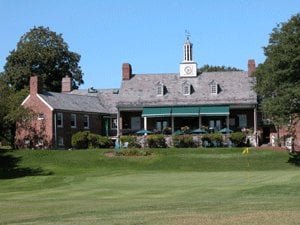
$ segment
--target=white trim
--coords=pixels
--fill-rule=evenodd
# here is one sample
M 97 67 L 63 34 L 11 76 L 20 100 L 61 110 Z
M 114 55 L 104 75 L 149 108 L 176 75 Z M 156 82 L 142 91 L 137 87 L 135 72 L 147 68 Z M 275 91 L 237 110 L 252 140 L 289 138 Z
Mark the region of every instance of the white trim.
M 162 96 L 164 95 L 163 91 L 164 92 L 163 90 L 163 88 L 164 90 L 163 85 L 158 85 L 157 88 L 157 96 Z
M 183 93 L 183 95 L 185 95 L 186 96 L 191 94 L 191 85 L 188 83 L 183 83 L 182 87 L 183 91 L 182 89 Z M 187 91 L 186 89 L 187 87 Z
M 211 95 L 217 95 L 218 93 L 218 84 L 214 83 L 216 84 L 211 84 Z
M 120 135 L 120 110 L 121 109 L 117 108 L 117 135 L 118 139 Z
M 201 113 L 200 111 L 200 115 L 203 116 L 209 116 L 213 115 L 224 116 L 230 115 L 230 113 L 224 112 L 210 113 Z
M 52 112 L 54 110 L 52 106 L 50 106 L 38 93 L 37 96 Z
M 144 130 L 147 130 L 147 117 L 144 117 Z
M 24 101 L 20 104 L 23 106 L 30 97 L 30 93 L 25 99 L 26 100 L 22 100 Z

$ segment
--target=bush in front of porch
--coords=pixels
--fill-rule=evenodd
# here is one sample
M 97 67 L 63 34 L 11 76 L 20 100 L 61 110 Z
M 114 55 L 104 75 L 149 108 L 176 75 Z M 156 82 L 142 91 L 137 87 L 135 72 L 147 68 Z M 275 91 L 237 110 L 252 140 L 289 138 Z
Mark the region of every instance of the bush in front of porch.
M 223 135 L 220 133 L 211 133 L 207 134 L 204 134 L 201 139 L 202 141 L 202 145 L 205 147 L 210 147 L 210 146 L 214 147 L 218 147 L 222 146 L 223 140 Z

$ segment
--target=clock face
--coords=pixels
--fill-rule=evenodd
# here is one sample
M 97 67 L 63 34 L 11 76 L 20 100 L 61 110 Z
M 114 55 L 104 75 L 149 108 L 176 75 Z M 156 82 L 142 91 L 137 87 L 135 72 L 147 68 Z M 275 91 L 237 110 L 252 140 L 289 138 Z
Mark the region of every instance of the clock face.
M 192 72 L 192 68 L 190 66 L 186 66 L 184 69 L 185 73 L 187 74 L 191 74 Z

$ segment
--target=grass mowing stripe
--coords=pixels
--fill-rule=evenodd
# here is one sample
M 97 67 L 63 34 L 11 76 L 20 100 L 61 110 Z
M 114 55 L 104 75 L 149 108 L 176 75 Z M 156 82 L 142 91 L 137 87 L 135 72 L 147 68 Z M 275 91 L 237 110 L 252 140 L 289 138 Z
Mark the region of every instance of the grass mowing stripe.
M 300 183 L 299 168 L 286 163 L 288 154 L 280 152 L 251 150 L 248 156 L 241 155 L 242 149 L 165 149 L 153 151 L 152 157 L 118 158 L 110 158 L 105 156 L 105 150 L 83 151 L 18 151 L 6 153 L 16 157 L 22 157 L 18 167 L 38 168 L 51 173 L 47 175 L 26 176 L 13 179 L 0 179 L 0 224 L 175 224 L 297 224 L 299 220 L 300 200 L 297 190 Z M 249 159 L 250 167 L 246 164 Z

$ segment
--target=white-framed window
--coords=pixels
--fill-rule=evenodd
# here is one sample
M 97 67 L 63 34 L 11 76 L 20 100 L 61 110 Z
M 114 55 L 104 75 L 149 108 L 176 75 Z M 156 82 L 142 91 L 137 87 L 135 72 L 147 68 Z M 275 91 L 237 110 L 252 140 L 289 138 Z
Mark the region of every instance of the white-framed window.
M 157 89 L 157 94 L 158 96 L 162 96 L 163 94 L 163 87 L 162 86 L 158 86 Z
M 84 127 L 85 129 L 89 129 L 90 127 L 89 119 L 89 115 L 84 115 L 83 117 L 83 121 Z
M 38 113 L 37 117 L 39 121 L 40 120 L 44 120 L 45 116 L 44 113 Z
M 184 95 L 190 95 L 190 87 L 187 85 L 186 84 L 183 88 L 184 92 L 183 90 Z
M 157 92 L 157 94 L 156 92 L 157 96 L 163 96 L 164 94 L 164 86 L 163 81 L 162 83 L 161 81 L 157 83 L 156 86 L 157 90 L 156 88 Z
M 188 82 L 184 82 L 182 85 L 182 90 L 184 95 L 190 95 L 191 93 L 191 84 Z
M 218 93 L 218 88 L 217 84 L 212 84 L 211 87 L 211 94 L 213 95 L 217 95 Z
M 210 130 L 214 130 L 215 126 L 215 121 L 214 120 L 210 120 L 209 123 L 209 128 Z
M 71 114 L 71 128 L 76 128 L 76 114 Z
M 218 89 L 218 84 L 213 80 L 208 84 L 210 85 L 210 89 L 211 95 L 217 95 L 219 90 Z
M 247 126 L 247 115 L 245 114 L 240 114 L 238 115 L 239 123 L 239 127 L 242 128 L 246 128 Z
M 117 118 L 111 118 L 111 129 L 117 129 Z
M 57 143 L 59 147 L 64 147 L 64 138 L 60 136 L 58 138 L 58 143 Z
M 56 117 L 57 123 L 57 127 L 58 127 L 62 128 L 63 126 L 63 115 L 64 114 L 60 113 L 55 114 L 57 115 L 57 119 Z

